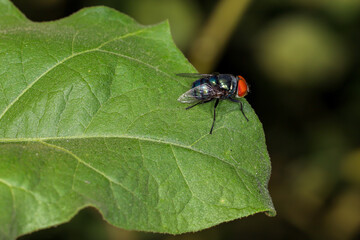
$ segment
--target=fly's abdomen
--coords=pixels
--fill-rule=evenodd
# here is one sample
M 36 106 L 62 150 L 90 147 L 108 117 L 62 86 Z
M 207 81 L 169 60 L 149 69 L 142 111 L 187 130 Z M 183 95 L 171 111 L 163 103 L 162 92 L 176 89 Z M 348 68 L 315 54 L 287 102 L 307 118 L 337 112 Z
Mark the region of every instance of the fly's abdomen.
M 205 83 L 208 83 L 208 80 L 203 78 L 201 79 L 199 79 L 193 82 L 192 87 L 193 88 L 197 87 Z
M 203 100 L 207 99 L 211 97 L 213 93 L 210 83 L 208 79 L 200 79 L 196 81 L 195 81 L 192 86 L 194 96 L 196 99 Z

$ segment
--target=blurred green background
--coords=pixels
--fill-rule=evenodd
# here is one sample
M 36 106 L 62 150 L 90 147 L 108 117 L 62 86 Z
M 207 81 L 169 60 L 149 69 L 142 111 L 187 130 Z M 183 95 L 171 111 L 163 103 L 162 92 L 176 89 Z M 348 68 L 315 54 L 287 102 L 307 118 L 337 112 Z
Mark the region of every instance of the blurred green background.
M 170 240 L 195 239 L 199 240 L 246 239 L 360 239 L 360 0 L 272 0 L 262 1 L 240 0 L 73 0 L 13 0 L 14 4 L 31 20 L 42 21 L 60 19 L 86 6 L 103 5 L 114 8 L 133 17 L 142 24 L 152 24 L 169 19 L 175 42 L 200 72 L 216 72 L 239 74 L 245 77 L 251 86 L 251 92 L 247 98 L 263 123 L 273 167 L 269 188 L 278 214 L 274 219 L 259 214 L 220 225 L 200 232 L 174 236 L 161 234 L 133 232 L 114 228 L 106 223 L 95 209 L 84 209 L 69 223 L 23 236 L 21 240 L 63 239 L 67 240 L 78 239 L 138 240 L 163 239 Z

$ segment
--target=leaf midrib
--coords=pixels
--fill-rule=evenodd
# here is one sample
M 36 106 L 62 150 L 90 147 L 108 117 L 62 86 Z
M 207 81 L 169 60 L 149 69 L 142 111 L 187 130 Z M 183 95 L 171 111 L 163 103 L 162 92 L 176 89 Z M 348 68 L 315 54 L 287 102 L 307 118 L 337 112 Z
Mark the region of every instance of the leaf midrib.
M 65 140 L 63 141 L 70 140 L 92 139 L 110 139 L 112 138 L 129 139 L 152 142 L 160 144 L 165 144 L 174 146 L 187 149 L 206 155 L 213 157 L 226 162 L 225 160 L 213 155 L 209 154 L 197 149 L 192 147 L 192 144 L 188 145 L 184 145 L 177 143 L 173 142 L 169 142 L 156 139 L 146 138 L 137 136 L 123 135 L 109 135 L 105 136 L 97 135 L 99 136 L 91 135 L 87 135 L 85 136 L 75 136 L 55 137 L 51 137 L 29 138 L 0 138 L 0 143 L 23 142 L 39 142 L 50 141 Z
M 136 136 L 124 135 L 114 135 L 102 136 L 78 136 L 56 137 L 31 138 L 0 138 L 0 143 L 5 143 L 28 142 L 32 142 L 36 143 L 37 142 L 42 144 L 48 141 L 64 140 L 64 141 L 68 140 L 87 139 L 97 139 L 95 138 L 104 139 L 116 138 L 123 139 L 129 139 L 143 141 L 151 142 L 173 146 L 193 151 L 203 155 L 211 157 L 219 160 L 225 163 L 234 168 L 236 172 L 240 179 L 242 179 L 236 170 L 238 169 L 253 177 L 257 180 L 257 176 L 248 171 L 240 166 L 236 166 L 222 158 L 219 157 L 192 147 L 192 145 L 184 145 L 174 142 L 168 142 L 156 139 L 153 139 Z

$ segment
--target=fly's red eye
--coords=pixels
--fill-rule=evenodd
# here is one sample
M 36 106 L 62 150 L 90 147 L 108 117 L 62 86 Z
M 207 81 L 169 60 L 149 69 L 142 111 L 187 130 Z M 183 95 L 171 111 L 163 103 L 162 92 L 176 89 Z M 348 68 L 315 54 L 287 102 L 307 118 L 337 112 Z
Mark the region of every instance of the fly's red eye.
M 247 84 L 245 80 L 242 76 L 238 76 L 238 91 L 237 93 L 239 97 L 245 97 L 248 92 L 248 88 Z

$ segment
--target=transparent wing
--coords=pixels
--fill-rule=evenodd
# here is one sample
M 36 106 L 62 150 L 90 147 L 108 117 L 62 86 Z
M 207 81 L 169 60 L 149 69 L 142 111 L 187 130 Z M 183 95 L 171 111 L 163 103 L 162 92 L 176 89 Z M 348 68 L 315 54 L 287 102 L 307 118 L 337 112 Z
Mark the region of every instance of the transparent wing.
M 205 83 L 193 88 L 192 88 L 183 94 L 178 98 L 178 101 L 184 103 L 192 103 L 194 102 L 208 100 L 212 98 L 215 94 L 216 93 L 212 86 L 209 84 Z
M 175 74 L 178 76 L 192 78 L 201 78 L 213 76 L 215 74 L 208 74 L 192 73 L 178 73 L 180 74 Z

